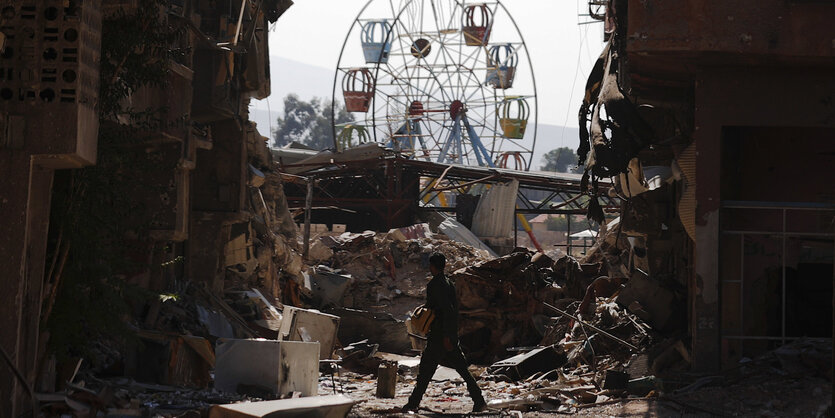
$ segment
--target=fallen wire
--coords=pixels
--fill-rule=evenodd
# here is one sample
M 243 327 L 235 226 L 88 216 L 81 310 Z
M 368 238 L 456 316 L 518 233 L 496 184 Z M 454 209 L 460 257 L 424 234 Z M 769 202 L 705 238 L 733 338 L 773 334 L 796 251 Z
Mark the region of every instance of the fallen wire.
M 630 343 L 607 332 L 593 325 L 582 320 L 577 317 L 566 312 L 546 302 L 543 302 L 544 306 L 545 306 L 580 323 L 582 325 L 588 326 L 590 328 L 609 338 L 626 346 L 636 351 L 640 351 L 639 348 Z

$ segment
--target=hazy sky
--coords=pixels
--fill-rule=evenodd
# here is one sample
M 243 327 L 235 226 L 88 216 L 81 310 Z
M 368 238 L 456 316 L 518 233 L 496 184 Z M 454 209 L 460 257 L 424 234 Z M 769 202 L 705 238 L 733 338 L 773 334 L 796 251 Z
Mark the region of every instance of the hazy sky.
M 585 80 L 592 63 L 603 47 L 601 23 L 578 25 L 580 21 L 588 21 L 587 17 L 577 16 L 588 12 L 586 2 L 578 0 L 503 0 L 502 3 L 516 21 L 526 42 L 536 79 L 539 104 L 539 123 L 576 127 L 576 113 L 582 97 Z M 270 34 L 270 52 L 272 56 L 285 58 L 334 71 L 342 44 L 357 14 L 367 0 L 294 0 L 295 2 L 278 21 Z M 282 76 L 282 68 L 272 68 L 274 82 L 273 95 L 269 98 L 272 121 L 277 116 L 283 97 L 278 97 L 275 79 Z M 558 145 L 576 146 L 576 137 L 550 139 Z M 252 104 L 257 110 L 267 110 L 266 100 Z M 321 82 L 330 90 L 332 78 L 322 78 Z M 349 41 L 359 43 L 358 35 L 355 31 Z M 302 98 L 315 93 L 299 92 Z M 387 4 L 389 0 L 373 0 Z M 292 79 L 283 83 L 293 83 Z

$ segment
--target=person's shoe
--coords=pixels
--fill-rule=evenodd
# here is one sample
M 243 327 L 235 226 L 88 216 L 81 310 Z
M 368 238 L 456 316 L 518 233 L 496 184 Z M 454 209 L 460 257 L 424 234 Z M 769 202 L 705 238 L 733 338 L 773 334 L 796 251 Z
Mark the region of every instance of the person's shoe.
M 472 411 L 472 413 L 478 413 L 487 410 L 487 403 L 482 398 L 482 400 L 475 402 Z
M 401 407 L 401 411 L 404 412 L 415 412 L 417 411 L 419 406 L 415 404 L 409 403 L 408 403 Z

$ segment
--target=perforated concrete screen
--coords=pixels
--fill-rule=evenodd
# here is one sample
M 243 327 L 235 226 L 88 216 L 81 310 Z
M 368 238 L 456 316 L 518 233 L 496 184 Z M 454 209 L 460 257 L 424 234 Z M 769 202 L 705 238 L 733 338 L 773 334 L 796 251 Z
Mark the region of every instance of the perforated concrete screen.
M 90 160 L 95 158 L 95 141 L 98 130 L 98 120 L 95 108 L 98 94 L 99 74 L 98 66 L 101 30 L 100 0 L 66 1 L 62 0 L 16 1 L 0 1 L 0 30 L 6 38 L 5 47 L 0 55 L 0 112 L 25 117 L 26 150 L 34 154 L 48 154 L 69 155 L 74 159 Z

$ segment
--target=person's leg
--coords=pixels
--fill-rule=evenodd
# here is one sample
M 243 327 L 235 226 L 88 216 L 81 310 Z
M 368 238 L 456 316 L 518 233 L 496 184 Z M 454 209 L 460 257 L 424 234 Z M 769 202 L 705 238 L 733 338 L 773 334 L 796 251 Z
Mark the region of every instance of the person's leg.
M 414 389 L 408 400 L 407 406 L 417 408 L 437 368 L 438 362 L 438 356 L 435 354 L 432 346 L 427 346 L 422 355 L 418 370 L 418 375 L 416 384 Z
M 482 392 L 475 379 L 469 371 L 467 361 L 459 346 L 452 350 L 453 351 L 447 353 L 447 358 L 450 363 L 463 379 L 467 386 L 468 392 L 474 403 L 477 405 L 485 403 Z

